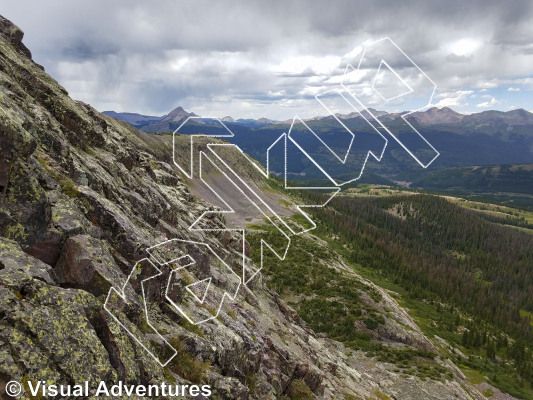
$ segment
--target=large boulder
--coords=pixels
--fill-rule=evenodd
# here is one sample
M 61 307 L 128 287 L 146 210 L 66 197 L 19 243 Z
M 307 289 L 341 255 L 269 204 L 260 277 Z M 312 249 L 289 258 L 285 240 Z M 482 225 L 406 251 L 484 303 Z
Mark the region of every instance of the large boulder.
M 60 284 L 83 289 L 97 296 L 108 293 L 110 287 L 121 288 L 126 280 L 126 278 L 115 262 L 106 243 L 99 239 L 86 235 L 76 235 L 67 239 L 64 246 L 60 257 L 54 269 L 55 275 L 57 280 Z

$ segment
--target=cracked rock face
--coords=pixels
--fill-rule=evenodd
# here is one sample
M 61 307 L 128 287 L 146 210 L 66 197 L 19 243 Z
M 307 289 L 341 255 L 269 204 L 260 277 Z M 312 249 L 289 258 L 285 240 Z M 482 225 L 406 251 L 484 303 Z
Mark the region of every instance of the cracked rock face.
M 0 16 L 0 387 L 13 378 L 24 383 L 46 380 L 58 384 L 105 381 L 135 383 L 204 383 L 212 385 L 214 399 L 273 399 L 305 393 L 304 398 L 329 399 L 408 398 L 475 399 L 484 397 L 455 370 L 453 379 L 444 382 L 401 377 L 390 365 L 358 352 L 348 355 L 343 345 L 315 334 L 279 296 L 265 286 L 261 274 L 248 286 L 243 286 L 234 302 L 226 301 L 217 317 L 198 327 L 189 323 L 164 300 L 160 286 L 147 286 L 149 322 L 163 335 L 159 337 L 145 319 L 142 296 L 136 288 L 140 276 L 128 278 L 136 262 L 147 255 L 145 249 L 170 238 L 187 238 L 210 244 L 229 265 L 236 265 L 242 243 L 239 235 L 191 233 L 186 230 L 194 220 L 212 206 L 190 194 L 189 182 L 172 165 L 171 137 L 147 134 L 97 112 L 90 106 L 70 99 L 64 89 L 31 60 L 30 51 L 22 44 L 22 31 Z M 377 339 L 428 350 L 433 346 L 404 310 L 383 290 L 382 300 L 375 310 L 389 310 Z M 116 319 L 103 309 L 110 288 L 124 288 L 124 297 L 109 303 Z M 169 357 L 167 342 L 178 352 L 172 362 L 163 367 L 147 351 Z M 217 217 L 208 221 L 214 229 L 221 227 L 225 221 Z M 187 151 L 188 139 L 178 137 L 183 143 L 183 152 Z M 126 333 L 126 329 L 135 334 L 136 340 Z M 182 281 L 196 277 L 181 276 Z

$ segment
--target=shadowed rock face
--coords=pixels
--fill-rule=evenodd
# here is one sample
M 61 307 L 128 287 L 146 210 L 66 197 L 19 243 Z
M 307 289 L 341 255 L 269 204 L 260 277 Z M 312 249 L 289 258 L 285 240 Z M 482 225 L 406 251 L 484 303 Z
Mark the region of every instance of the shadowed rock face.
M 259 275 L 250 287 L 243 287 L 234 303 L 226 302 L 219 316 L 198 328 L 190 325 L 164 301 L 158 287 L 150 287 L 150 319 L 179 352 L 176 360 L 163 368 L 141 346 L 157 351 L 164 347 L 144 319 L 140 294 L 129 284 L 125 286 L 126 300 L 115 309 L 122 322 L 140 341 L 133 340 L 102 308 L 110 287 L 121 288 L 136 261 L 146 256 L 145 248 L 171 238 L 186 238 L 209 243 L 228 264 L 236 265 L 242 243 L 239 236 L 191 234 L 185 229 L 211 205 L 193 197 L 186 182 L 171 164 L 171 144 L 168 137 L 152 136 L 101 114 L 88 105 L 70 99 L 64 89 L 31 60 L 31 54 L 22 43 L 22 31 L 4 18 L 0 18 L 0 388 L 13 378 L 22 382 L 46 380 L 59 384 L 89 382 L 94 388 L 101 379 L 111 383 L 122 380 L 128 383 L 171 383 L 204 382 L 212 385 L 216 399 L 274 399 L 302 392 L 315 399 L 371 398 L 381 394 L 403 399 L 483 398 L 449 365 L 454 379 L 443 382 L 400 377 L 389 364 L 365 357 L 360 351 L 348 356 L 342 344 L 316 335 L 275 293 L 265 287 Z M 386 320 L 375 340 L 437 351 L 434 346 L 420 331 L 406 312 L 380 288 L 381 300 L 362 299 Z M 323 263 L 337 263 L 339 271 L 356 276 L 336 258 Z M 221 228 L 223 220 L 215 217 L 208 223 Z M 183 137 L 184 153 L 189 142 Z

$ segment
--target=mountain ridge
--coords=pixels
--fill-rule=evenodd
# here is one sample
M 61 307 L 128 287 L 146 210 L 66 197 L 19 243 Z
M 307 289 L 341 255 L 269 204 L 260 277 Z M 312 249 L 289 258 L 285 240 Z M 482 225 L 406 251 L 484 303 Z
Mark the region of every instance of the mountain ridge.
M 408 114 L 395 113 L 389 114 L 372 109 L 364 112 L 366 119 L 370 117 L 369 112 L 380 117 L 380 121 L 399 136 L 409 138 L 403 116 L 441 153 L 429 169 L 501 164 L 527 164 L 533 162 L 533 114 L 523 109 L 513 110 L 505 112 L 491 110 L 473 114 L 460 114 L 448 107 L 439 108 L 433 107 L 425 111 Z M 266 165 L 265 155 L 267 150 L 279 137 L 290 128 L 292 121 L 275 121 L 263 118 L 258 120 L 248 119 L 230 120 L 226 118 L 224 122 L 234 134 L 228 141 L 238 145 L 247 153 L 257 158 L 262 164 Z M 382 161 L 377 163 L 370 159 L 362 181 L 369 183 L 386 183 L 391 184 L 395 181 L 406 181 L 405 174 L 412 177 L 417 174 L 425 176 L 426 171 L 421 171 L 406 158 L 406 153 L 392 137 L 388 137 L 389 141 Z M 317 117 L 306 120 L 306 124 L 314 131 L 326 135 L 329 139 L 332 146 L 342 146 L 342 130 L 338 123 L 337 118 L 356 135 L 363 133 L 366 138 L 370 128 L 367 121 L 357 114 L 352 113 L 345 116 L 337 116 Z M 200 118 L 188 128 L 183 128 L 180 133 L 198 133 L 198 124 L 203 124 L 212 132 L 222 128 L 215 124 L 213 119 Z M 151 132 L 172 132 L 182 125 L 182 121 L 170 122 L 163 127 L 154 124 L 140 127 L 141 130 Z M 326 179 L 317 171 L 311 167 L 303 167 L 306 158 L 302 156 L 301 169 L 297 174 L 305 180 Z M 430 182 L 429 180 L 409 178 L 408 181 Z M 366 146 L 365 137 L 358 141 L 359 146 Z M 270 156 L 276 158 L 283 157 L 271 151 Z M 332 168 L 343 168 L 334 165 L 336 160 L 332 160 Z
M 364 118 L 371 118 L 369 112 L 385 121 L 394 121 L 407 114 L 409 119 L 413 119 L 421 125 L 429 126 L 434 125 L 457 125 L 464 123 L 470 126 L 480 126 L 497 123 L 506 124 L 510 126 L 533 125 L 533 113 L 521 108 L 507 111 L 487 110 L 476 113 L 462 114 L 446 106 L 440 108 L 433 106 L 424 111 L 409 112 L 396 112 L 390 113 L 369 108 L 363 111 Z M 163 117 L 157 117 L 133 113 L 109 111 L 103 111 L 104 114 L 139 127 L 144 127 L 152 132 L 156 132 L 169 126 L 158 124 L 162 122 L 182 122 L 189 117 L 200 117 L 193 112 L 187 112 L 179 105 Z M 220 121 L 231 123 L 254 125 L 283 124 L 290 124 L 293 120 L 275 120 L 264 117 L 257 119 L 236 119 L 231 116 L 224 116 Z M 353 119 L 363 119 L 359 113 L 353 112 L 349 114 L 337 114 L 334 116 L 342 120 Z M 305 122 L 332 119 L 332 116 L 317 116 L 310 118 L 304 119 Z M 132 116 L 138 117 L 136 121 Z M 154 122 L 144 123 L 150 120 Z

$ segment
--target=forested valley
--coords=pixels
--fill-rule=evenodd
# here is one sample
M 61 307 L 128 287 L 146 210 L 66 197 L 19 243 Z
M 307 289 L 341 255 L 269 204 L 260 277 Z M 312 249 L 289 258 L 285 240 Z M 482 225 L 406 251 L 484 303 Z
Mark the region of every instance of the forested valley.
M 349 260 L 358 272 L 365 271 L 369 277 L 383 286 L 401 290 L 413 314 L 426 317 L 426 333 L 438 334 L 468 355 L 468 359 L 457 357 L 456 364 L 487 374 L 495 385 L 517 385 L 516 394 L 533 384 L 532 328 L 533 320 L 533 234 L 504 224 L 505 220 L 461 207 L 437 196 L 421 194 L 377 198 L 357 198 L 342 196 L 335 198 L 326 207 L 310 211 L 318 226 L 318 234 L 330 243 L 333 249 Z M 324 195 L 305 193 L 306 199 L 318 203 Z

